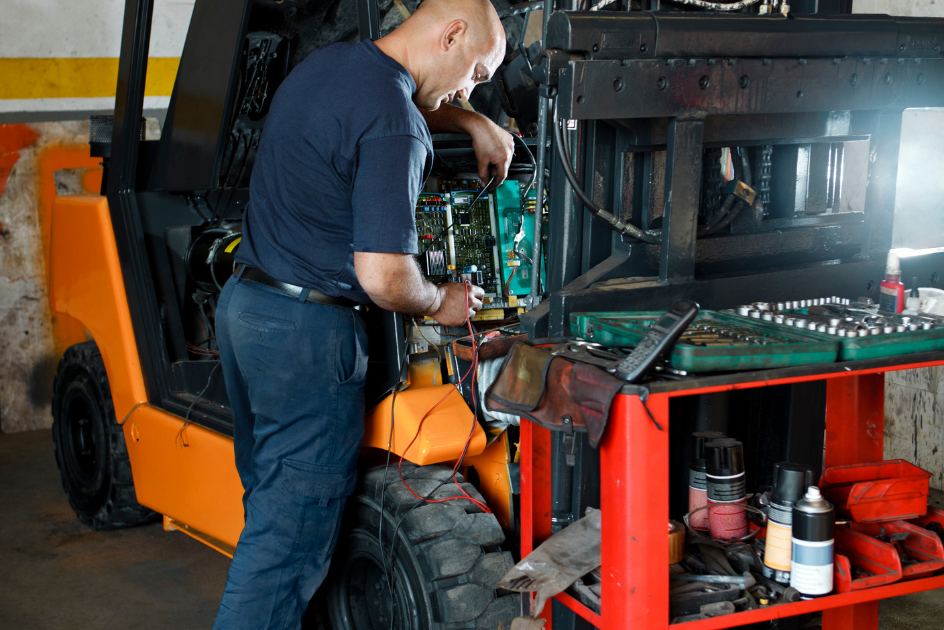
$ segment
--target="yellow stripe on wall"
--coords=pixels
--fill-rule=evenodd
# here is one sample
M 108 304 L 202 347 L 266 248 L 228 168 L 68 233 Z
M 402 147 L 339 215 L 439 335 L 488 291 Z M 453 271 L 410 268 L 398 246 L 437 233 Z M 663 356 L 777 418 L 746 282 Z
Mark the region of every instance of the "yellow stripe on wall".
M 119 58 L 0 58 L 0 99 L 83 98 L 110 97 L 115 95 Z M 149 58 L 145 90 L 146 96 L 170 96 L 172 91 L 179 63 L 179 58 Z

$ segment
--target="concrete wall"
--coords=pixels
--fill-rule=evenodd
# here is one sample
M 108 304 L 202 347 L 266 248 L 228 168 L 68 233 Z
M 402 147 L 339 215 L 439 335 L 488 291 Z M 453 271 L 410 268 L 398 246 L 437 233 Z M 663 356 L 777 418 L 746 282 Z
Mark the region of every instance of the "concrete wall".
M 886 373 L 885 441 L 884 454 L 886 459 L 905 459 L 932 473 L 931 487 L 940 490 L 944 490 L 944 366 L 924 369 L 900 371 Z
M 67 322 L 57 322 L 49 312 L 46 278 L 47 265 L 44 243 L 48 243 L 51 204 L 57 194 L 72 194 L 100 188 L 101 172 L 98 161 L 90 159 L 87 147 L 88 123 L 79 121 L 0 125 L 0 165 L 7 165 L 0 172 L 0 431 L 9 432 L 45 427 L 51 423 L 50 404 L 52 381 L 58 359 L 66 346 L 85 339 L 84 329 Z
M 0 432 L 11 432 L 46 427 L 51 424 L 50 405 L 52 382 L 58 360 L 68 346 L 89 339 L 80 323 L 63 316 L 53 316 L 49 309 L 47 278 L 51 212 L 53 202 L 57 195 L 96 193 L 100 192 L 102 172 L 99 159 L 90 157 L 88 147 L 88 121 L 82 121 L 0 124 Z M 159 125 L 152 117 L 148 121 L 147 136 L 150 140 L 159 136 Z
M 938 17 L 944 16 L 944 4 L 939 0 L 853 0 L 854 13 L 883 13 L 893 15 L 923 17 L 933 16 Z

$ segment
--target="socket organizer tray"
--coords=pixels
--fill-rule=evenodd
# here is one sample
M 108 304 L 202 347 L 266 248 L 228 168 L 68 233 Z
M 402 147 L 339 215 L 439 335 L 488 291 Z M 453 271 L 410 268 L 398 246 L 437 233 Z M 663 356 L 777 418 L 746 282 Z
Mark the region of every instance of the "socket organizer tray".
M 724 313 L 793 329 L 800 329 L 826 339 L 837 340 L 840 345 L 839 359 L 844 361 L 882 358 L 944 349 L 944 318 L 924 315 L 911 316 L 879 311 L 877 305 L 866 299 L 853 300 L 834 297 L 782 302 L 760 302 L 740 306 Z
M 702 310 L 675 345 L 669 358 L 669 365 L 677 370 L 694 372 L 740 371 L 828 363 L 836 361 L 839 348 L 838 340 L 806 331 L 710 310 Z M 660 319 L 664 312 L 599 312 L 571 314 L 571 333 L 585 340 L 594 342 L 606 347 L 634 347 L 646 334 L 650 326 Z

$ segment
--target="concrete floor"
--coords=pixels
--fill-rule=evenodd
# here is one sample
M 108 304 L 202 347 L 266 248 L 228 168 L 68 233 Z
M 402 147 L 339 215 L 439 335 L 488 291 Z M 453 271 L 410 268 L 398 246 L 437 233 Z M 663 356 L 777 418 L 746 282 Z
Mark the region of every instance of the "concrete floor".
M 94 532 L 81 525 L 71 511 L 61 486 L 49 430 L 0 436 L 0 629 L 35 630 L 58 630 L 68 628 L 104 630 L 210 629 L 215 616 L 229 565 L 229 559 L 179 532 L 165 533 L 160 523 L 111 532 Z M 923 630 L 942 627 L 944 616 L 944 590 L 915 594 L 881 602 L 881 630 Z
M 160 522 L 136 528 L 106 532 L 94 532 L 81 525 L 70 508 L 61 485 L 50 430 L 0 435 L 0 628 L 27 630 L 91 629 L 98 630 L 210 629 L 216 614 L 230 559 L 181 533 L 164 531 Z

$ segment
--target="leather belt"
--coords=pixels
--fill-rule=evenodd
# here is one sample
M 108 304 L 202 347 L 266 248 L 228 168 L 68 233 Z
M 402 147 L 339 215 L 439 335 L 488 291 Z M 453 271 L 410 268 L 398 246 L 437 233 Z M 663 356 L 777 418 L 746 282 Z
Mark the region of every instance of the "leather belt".
M 305 288 L 277 280 L 258 268 L 240 263 L 235 266 L 234 273 L 240 280 L 245 280 L 267 286 L 290 297 L 297 298 L 305 291 L 309 292 L 305 301 L 329 305 L 357 309 L 361 306 L 359 302 L 340 296 L 331 296 L 313 288 Z

